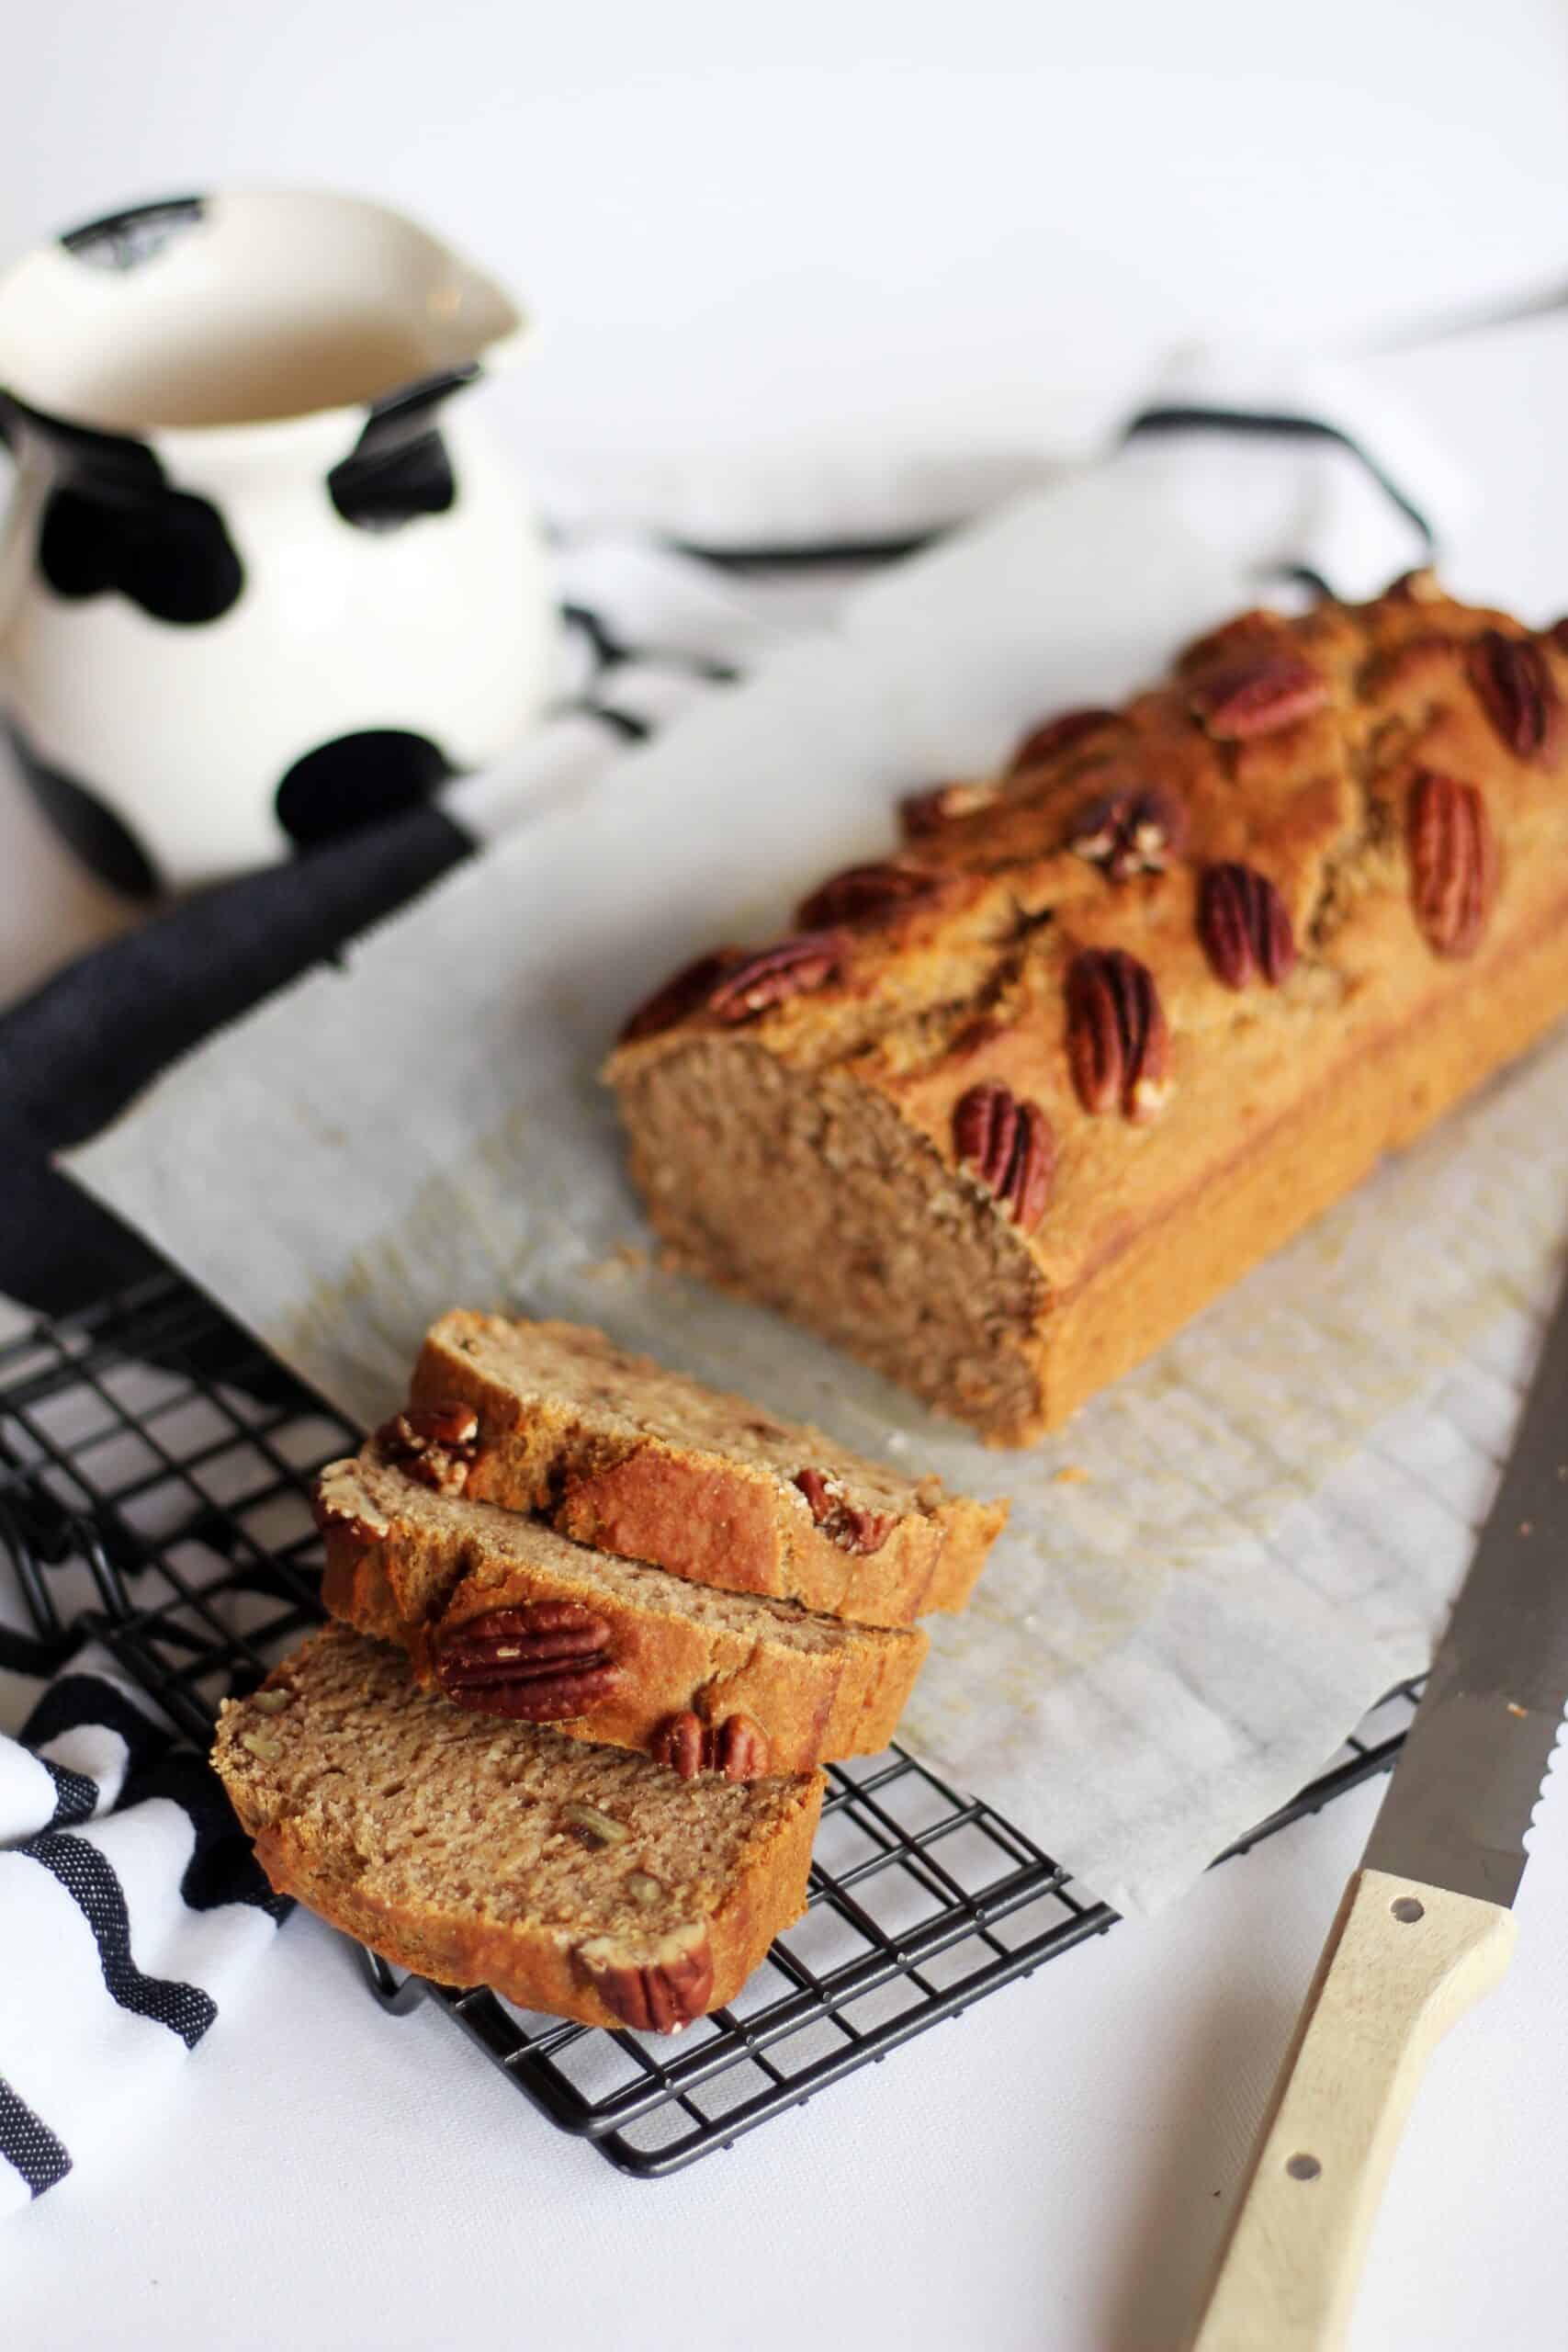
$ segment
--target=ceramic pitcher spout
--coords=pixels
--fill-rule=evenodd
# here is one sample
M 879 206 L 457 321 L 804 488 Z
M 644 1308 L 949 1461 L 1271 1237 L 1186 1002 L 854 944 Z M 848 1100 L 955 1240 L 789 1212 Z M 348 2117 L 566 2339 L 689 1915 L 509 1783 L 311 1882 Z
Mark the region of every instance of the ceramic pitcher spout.
M 523 313 L 503 288 L 430 232 L 393 209 L 361 198 L 327 193 L 260 191 L 160 199 L 92 222 L 32 253 L 0 277 L 0 383 L 28 411 L 113 434 L 218 429 L 276 423 L 333 409 L 378 403 L 415 385 L 454 389 L 514 349 L 525 331 Z

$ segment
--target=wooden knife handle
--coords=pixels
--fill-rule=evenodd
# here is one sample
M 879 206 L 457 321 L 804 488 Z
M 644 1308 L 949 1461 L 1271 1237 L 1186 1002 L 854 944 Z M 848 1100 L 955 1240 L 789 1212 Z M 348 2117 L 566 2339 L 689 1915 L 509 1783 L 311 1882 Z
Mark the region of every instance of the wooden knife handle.
M 1366 1869 L 1350 1879 L 1280 2075 L 1203 2316 L 1191 2341 L 1192 2352 L 1329 2352 L 1342 2343 L 1372 2222 L 1404 2120 L 1428 2054 L 1450 2026 L 1502 1977 L 1513 1952 L 1516 1923 L 1508 1908 Z

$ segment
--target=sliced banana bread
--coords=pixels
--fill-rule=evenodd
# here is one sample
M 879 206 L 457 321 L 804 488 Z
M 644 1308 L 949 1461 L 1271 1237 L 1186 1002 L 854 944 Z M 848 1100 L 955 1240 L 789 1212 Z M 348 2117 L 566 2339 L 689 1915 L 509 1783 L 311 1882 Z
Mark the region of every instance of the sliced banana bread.
M 809 1770 L 825 1759 L 880 1750 L 892 1736 L 929 1645 L 923 1631 L 854 1625 L 771 1599 L 716 1591 L 571 1542 L 538 1519 L 419 1485 L 373 1443 L 358 1458 L 330 1464 L 317 1483 L 317 1512 L 326 1538 L 325 1603 L 335 1616 L 407 1649 L 419 1679 L 467 1710 L 566 1726 L 575 1737 L 648 1750 L 688 1777 L 706 1767 L 739 1780 Z
M 861 1623 L 903 1626 L 925 1611 L 963 1608 L 1008 1508 L 943 1494 L 937 1479 L 911 1483 L 887 1467 L 846 1451 L 812 1426 L 782 1420 L 739 1396 L 716 1391 L 618 1348 L 600 1331 L 566 1323 L 518 1321 L 461 1310 L 445 1315 L 428 1332 L 413 1377 L 410 1408 L 380 1433 L 414 1476 L 444 1490 L 542 1513 L 568 1536 L 707 1586 L 773 1596 Z
M 341 1627 L 329 1627 L 276 1669 L 258 1693 L 222 1707 L 212 1758 L 271 1883 L 400 1965 L 449 1984 L 486 1984 L 517 2005 L 598 2025 L 672 2030 L 732 1999 L 778 1932 L 804 1911 L 809 1855 L 824 1788 L 821 1774 L 737 1783 L 711 1776 L 687 1785 L 637 1754 L 570 1739 L 550 1729 L 468 1714 L 420 1689 L 402 1653 Z

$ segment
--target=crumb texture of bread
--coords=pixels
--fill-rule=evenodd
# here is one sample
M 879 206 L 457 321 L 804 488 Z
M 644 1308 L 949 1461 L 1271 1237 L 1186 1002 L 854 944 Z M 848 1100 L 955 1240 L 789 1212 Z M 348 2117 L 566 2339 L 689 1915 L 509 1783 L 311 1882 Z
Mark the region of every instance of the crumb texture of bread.
M 912 1479 L 842 1447 L 817 1428 L 778 1418 L 743 1396 L 718 1391 L 624 1350 L 589 1327 L 453 1310 L 431 1327 L 418 1360 L 409 1402 L 415 1412 L 471 1407 L 479 1426 L 460 1468 L 462 1489 L 470 1498 L 540 1513 L 574 1540 L 716 1588 L 792 1600 L 812 1610 L 871 1624 L 907 1625 L 922 1613 L 963 1608 L 1006 1516 L 1006 1504 L 943 1494 L 936 1479 Z
M 649 1218 L 677 1263 L 795 1317 L 999 1444 L 1032 1443 L 1536 1038 L 1568 1008 L 1568 624 L 1537 633 L 1503 613 L 1458 605 L 1419 573 L 1369 605 L 1245 614 L 1183 652 L 1167 683 L 1116 709 L 1066 712 L 1033 729 L 1004 770 L 906 803 L 903 845 L 823 885 L 798 910 L 799 933 L 758 953 L 718 949 L 634 1016 L 607 1065 Z
M 212 1758 L 271 1883 L 397 1963 L 449 1984 L 486 1984 L 520 2006 L 601 2025 L 678 2026 L 733 1997 L 777 1933 L 804 1911 L 810 1851 L 824 1786 L 820 1773 L 736 1783 L 710 1774 L 688 1783 L 630 1751 L 573 1740 L 554 1730 L 470 1714 L 420 1689 L 402 1653 L 343 1627 L 330 1626 L 275 1670 L 258 1694 L 223 1705 Z
M 800 1773 L 835 1758 L 879 1752 L 890 1740 L 930 1644 L 922 1630 L 868 1626 L 806 1611 L 793 1603 L 693 1584 L 645 1565 L 592 1551 L 519 1511 L 432 1490 L 410 1478 L 373 1443 L 357 1458 L 328 1465 L 317 1484 L 317 1512 L 326 1538 L 325 1603 L 333 1615 L 408 1651 L 420 1681 L 480 1711 L 536 1710 L 535 1720 L 561 1722 L 576 1737 L 651 1751 L 672 1717 L 688 1711 L 717 1729 L 735 1714 L 747 1717 L 763 1744 L 756 1760 L 766 1773 Z M 448 1666 L 455 1642 L 479 1623 L 501 1655 L 467 1691 Z M 571 1677 L 570 1640 L 560 1628 L 574 1622 L 586 1626 L 576 1663 L 591 1663 L 591 1679 Z M 546 1627 L 541 1657 L 518 1650 L 535 1622 Z M 507 1650 L 528 1679 L 507 1686 Z M 560 1619 L 561 1605 L 579 1612 L 576 1621 Z

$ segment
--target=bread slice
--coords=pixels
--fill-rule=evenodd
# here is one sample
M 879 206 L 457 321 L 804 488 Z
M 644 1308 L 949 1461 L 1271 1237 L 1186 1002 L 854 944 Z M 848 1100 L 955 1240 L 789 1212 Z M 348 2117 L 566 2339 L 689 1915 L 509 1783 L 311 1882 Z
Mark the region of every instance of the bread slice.
M 527 1322 L 457 1310 L 443 1317 L 428 1333 L 413 1376 L 410 1413 L 388 1428 L 421 1474 L 479 1498 L 545 1514 L 560 1532 L 605 1551 L 651 1563 L 698 1584 L 795 1600 L 807 1608 L 869 1623 L 904 1626 L 927 1611 L 963 1609 L 1008 1508 L 942 1494 L 939 1480 L 910 1481 L 836 1444 L 814 1427 L 782 1420 L 739 1396 L 716 1391 L 618 1348 L 599 1331 L 561 1322 Z
M 576 1737 L 651 1751 L 690 1774 L 707 1765 L 740 1778 L 808 1770 L 825 1759 L 877 1751 L 888 1743 L 930 1644 L 923 1631 L 853 1625 L 773 1600 L 716 1591 L 574 1544 L 537 1519 L 416 1484 L 373 1443 L 358 1458 L 330 1464 L 317 1483 L 317 1512 L 326 1538 L 325 1604 L 334 1615 L 408 1650 L 419 1680 L 469 1710 L 565 1725 Z
M 519 2006 L 598 2025 L 672 2030 L 733 1998 L 778 1932 L 804 1911 L 810 1850 L 824 1787 L 821 1774 L 737 1783 L 712 1775 L 689 1785 L 633 1753 L 570 1739 L 549 1729 L 468 1713 L 421 1690 L 400 1651 L 333 1625 L 276 1668 L 257 1694 L 222 1706 L 212 1758 L 271 1883 L 399 1965 L 449 1984 L 486 1984 Z

